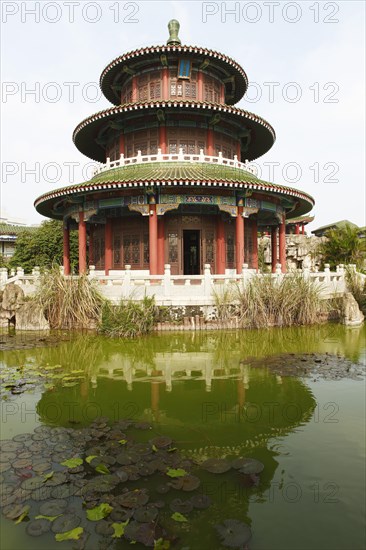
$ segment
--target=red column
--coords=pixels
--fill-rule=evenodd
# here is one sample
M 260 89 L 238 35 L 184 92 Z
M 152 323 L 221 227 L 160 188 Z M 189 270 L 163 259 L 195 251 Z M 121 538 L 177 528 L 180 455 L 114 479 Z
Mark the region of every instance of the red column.
M 241 161 L 241 141 L 239 140 L 237 144 L 237 153 L 236 151 L 238 161 Z
M 295 228 L 295 234 L 298 235 L 300 234 L 300 228 L 298 223 L 296 223 Z
M 84 212 L 79 212 L 78 236 L 79 252 L 79 274 L 85 274 L 87 270 L 86 258 L 87 236 L 86 228 L 86 224 L 84 220 Z
M 302 224 L 302 235 L 305 235 L 305 224 Z
M 113 254 L 113 237 L 112 220 L 107 218 L 105 226 L 105 275 L 108 276 L 111 268 L 112 270 Z
M 162 215 L 158 219 L 158 232 L 157 236 L 158 258 L 158 273 L 160 274 L 164 274 L 164 266 L 165 262 L 164 253 L 165 238 L 164 231 L 164 219 Z
M 278 227 L 274 226 L 271 229 L 271 257 L 272 269 L 272 273 L 275 273 L 277 261 L 277 228 Z
M 169 84 L 168 82 L 169 78 L 168 67 L 164 67 L 162 71 L 162 99 L 165 100 L 169 99 Z
M 285 216 L 283 216 L 283 218 L 282 222 L 279 227 L 279 261 L 281 264 L 281 269 L 282 273 L 286 273 L 286 241 L 285 230 L 286 226 L 285 221 Z
M 137 79 L 135 75 L 133 78 L 132 76 L 132 101 L 135 102 L 137 101 Z
M 158 275 L 158 253 L 157 230 L 157 223 L 156 204 L 150 204 L 149 207 L 149 264 L 150 275 Z
M 67 221 L 64 221 L 63 232 L 63 259 L 64 275 L 70 275 L 70 232 Z
M 89 228 L 89 265 L 94 265 L 94 242 L 93 238 L 94 234 L 94 229 L 93 225 L 90 225 Z
M 257 220 L 252 218 L 251 223 L 251 227 L 252 249 L 252 268 L 258 270 L 258 233 Z
M 242 215 L 243 211 L 243 207 L 238 205 L 237 211 L 238 209 L 236 220 L 236 270 L 237 274 L 242 273 L 242 265 L 244 262 L 244 220 Z
M 120 154 L 125 154 L 125 137 L 123 133 L 120 134 L 119 143 L 119 150 Z
M 159 146 L 163 155 L 167 153 L 167 130 L 165 125 L 161 125 L 163 126 L 159 126 Z
M 203 75 L 202 71 L 198 71 L 197 83 L 198 93 L 198 101 L 201 102 L 203 101 Z
M 216 264 L 217 274 L 225 274 L 226 263 L 225 252 L 225 230 L 224 223 L 222 219 L 220 213 L 217 220 L 216 237 Z
M 207 131 L 207 152 L 206 154 L 210 156 L 214 156 L 214 133 L 213 129 L 209 128 Z

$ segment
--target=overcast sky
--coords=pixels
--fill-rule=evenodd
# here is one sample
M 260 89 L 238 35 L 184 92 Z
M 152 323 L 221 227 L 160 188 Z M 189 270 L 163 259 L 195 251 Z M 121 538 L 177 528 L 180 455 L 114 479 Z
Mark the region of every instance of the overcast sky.
M 310 229 L 338 220 L 346 219 L 365 226 L 365 152 L 364 96 L 365 74 L 365 5 L 363 1 L 327 2 L 187 2 L 175 1 L 153 2 L 82 2 L 12 2 L 2 1 L 1 61 L 2 65 L 1 134 L 1 161 L 2 172 L 0 201 L 2 216 L 22 219 L 28 223 L 39 223 L 43 218 L 37 214 L 33 206 L 34 198 L 51 189 L 85 181 L 91 174 L 87 158 L 77 151 L 71 137 L 75 127 L 82 119 L 111 105 L 98 91 L 99 74 L 114 57 L 137 47 L 165 43 L 168 37 L 167 22 L 174 17 L 180 21 L 180 38 L 184 44 L 200 45 L 226 53 L 243 66 L 252 84 L 238 106 L 262 116 L 275 128 L 277 139 L 272 149 L 258 161 L 263 179 L 298 188 L 312 195 L 316 202 L 313 213 L 316 217 Z

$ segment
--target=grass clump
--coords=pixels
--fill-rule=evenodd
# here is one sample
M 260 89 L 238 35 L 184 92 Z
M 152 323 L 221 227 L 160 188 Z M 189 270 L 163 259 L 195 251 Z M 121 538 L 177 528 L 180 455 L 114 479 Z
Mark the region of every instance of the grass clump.
M 239 306 L 240 323 L 245 327 L 264 328 L 274 326 L 287 326 L 313 324 L 319 322 L 320 317 L 326 310 L 325 301 L 321 299 L 321 288 L 297 273 L 292 275 L 288 275 L 280 279 L 267 275 L 254 277 L 243 287 L 237 286 L 237 299 Z
M 366 313 L 366 280 L 361 274 L 350 268 L 346 268 L 345 277 L 348 291 L 351 292 L 359 306 L 360 310 L 364 313 Z
M 99 292 L 94 281 L 91 280 L 85 275 L 77 277 L 65 277 L 57 266 L 48 271 L 41 276 L 39 287 L 34 299 L 37 304 L 41 306 L 48 321 L 52 329 L 72 329 L 95 328 L 99 322 L 103 304 L 105 300 Z
M 139 302 L 128 299 L 122 300 L 119 305 L 113 305 L 109 302 L 105 302 L 102 309 L 101 321 L 99 327 L 100 332 L 108 336 L 115 337 L 132 338 L 141 336 L 150 332 L 153 328 L 155 324 L 157 316 L 157 310 L 154 298 L 150 298 L 145 296 L 143 300 Z
M 235 304 L 236 298 L 236 294 L 235 287 L 232 283 L 228 285 L 223 285 L 213 288 L 212 294 L 216 310 L 216 317 L 218 321 L 222 322 L 226 322 L 233 318 L 235 314 L 236 310 Z

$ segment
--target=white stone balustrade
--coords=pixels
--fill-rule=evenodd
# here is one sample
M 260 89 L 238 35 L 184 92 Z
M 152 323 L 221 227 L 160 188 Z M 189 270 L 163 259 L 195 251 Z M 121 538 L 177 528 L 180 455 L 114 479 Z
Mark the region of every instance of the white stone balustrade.
M 203 163 L 215 164 L 228 166 L 240 169 L 255 175 L 257 175 L 257 171 L 255 167 L 251 166 L 248 161 L 244 162 L 239 161 L 236 154 L 233 159 L 223 157 L 222 152 L 219 152 L 218 156 L 205 155 L 203 149 L 201 149 L 199 154 L 188 154 L 184 153 L 182 148 L 179 148 L 178 153 L 163 154 L 159 148 L 157 154 L 143 155 L 139 149 L 136 156 L 125 158 L 123 154 L 121 154 L 119 159 L 113 161 L 112 162 L 108 156 L 106 163 L 101 165 L 94 171 L 94 175 L 113 169 L 130 165 L 159 162 L 180 162 Z
M 127 299 L 142 300 L 144 296 L 155 297 L 157 305 L 171 305 L 175 306 L 196 305 L 214 306 L 213 293 L 221 288 L 236 284 L 243 287 L 254 277 L 262 277 L 263 275 L 248 267 L 248 264 L 243 264 L 241 274 L 236 274 L 235 270 L 222 274 L 212 274 L 210 264 L 204 264 L 204 275 L 172 275 L 170 265 L 165 263 L 164 274 L 151 276 L 147 273 L 132 270 L 130 265 L 126 265 L 124 270 L 116 272 L 107 276 L 96 270 L 95 266 L 89 266 L 89 278 L 95 281 L 103 295 L 115 303 L 119 303 L 121 299 Z M 348 269 L 356 271 L 356 266 L 339 265 L 334 273 L 330 271 L 329 265 L 325 264 L 324 271 L 316 271 L 312 272 L 308 269 L 302 270 L 304 277 L 320 287 L 321 293 L 324 298 L 340 295 L 347 291 L 346 274 Z M 9 277 L 7 268 L 0 268 L 0 289 L 3 289 L 6 284 L 15 283 L 22 287 L 27 295 L 33 294 L 37 288 L 40 276 L 40 270 L 37 266 L 33 270 L 31 275 L 25 275 L 23 268 L 18 268 L 16 273 L 12 270 Z M 297 271 L 285 274 L 281 273 L 281 264 L 276 264 L 276 272 L 270 276 L 279 281 L 284 277 L 290 277 L 296 275 Z M 366 279 L 365 274 L 356 273 L 363 283 Z

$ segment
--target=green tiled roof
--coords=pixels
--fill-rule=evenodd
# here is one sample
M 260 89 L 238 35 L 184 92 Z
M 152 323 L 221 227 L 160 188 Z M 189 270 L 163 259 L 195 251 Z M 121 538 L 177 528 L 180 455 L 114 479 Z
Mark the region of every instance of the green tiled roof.
M 259 180 L 256 176 L 244 170 L 224 165 L 206 163 L 172 162 L 153 162 L 129 165 L 112 169 L 98 174 L 88 181 L 80 184 L 54 190 L 39 197 L 35 202 L 36 210 L 45 215 L 49 215 L 52 204 L 64 198 L 97 191 L 109 191 L 120 188 L 126 188 L 154 186 L 158 187 L 179 185 L 179 189 L 186 185 L 204 186 L 207 190 L 213 188 L 235 188 L 262 191 L 297 198 L 300 206 L 294 210 L 294 215 L 299 215 L 308 212 L 315 202 L 311 196 L 296 189 Z
M 27 230 L 32 230 L 36 229 L 35 227 L 25 226 L 20 226 L 3 223 L 0 223 L 0 235 L 13 235 L 17 236 L 23 232 Z

